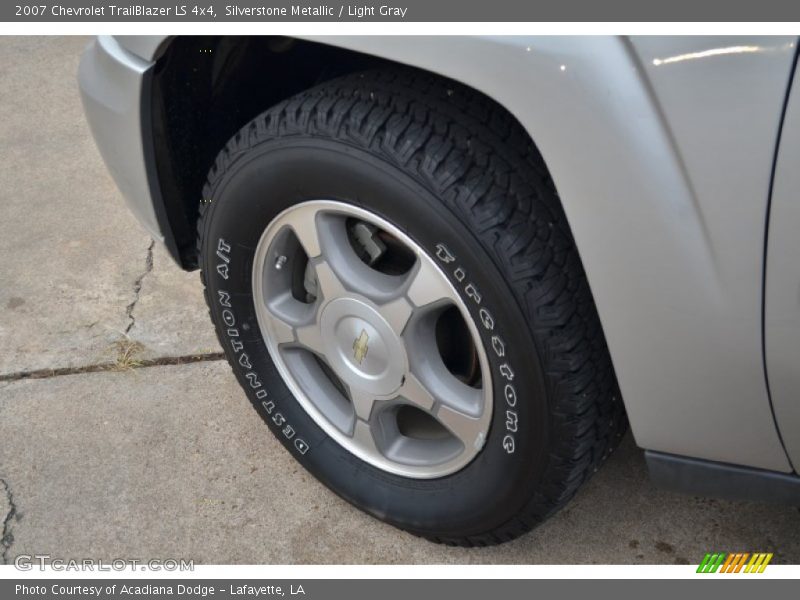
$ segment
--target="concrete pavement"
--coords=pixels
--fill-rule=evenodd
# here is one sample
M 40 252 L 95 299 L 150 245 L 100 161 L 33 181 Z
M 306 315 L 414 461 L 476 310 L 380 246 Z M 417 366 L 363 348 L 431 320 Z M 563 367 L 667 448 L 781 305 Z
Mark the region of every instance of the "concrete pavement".
M 0 518 L 4 562 L 19 554 L 43 553 L 62 558 L 184 558 L 213 563 L 694 563 L 708 550 L 773 551 L 777 562 L 800 562 L 800 512 L 797 508 L 689 497 L 656 490 L 647 479 L 643 458 L 630 437 L 569 507 L 539 529 L 510 544 L 484 549 L 446 548 L 418 539 L 367 517 L 324 488 L 292 460 L 255 414 L 224 361 L 214 360 L 219 349 L 203 303 L 198 274 L 181 272 L 133 220 L 102 163 L 83 119 L 75 81 L 77 61 L 86 38 L 1 38 L 0 92 L 0 242 L 0 398 Z M 203 362 L 136 368 L 142 360 L 199 356 Z M 99 365 L 116 365 L 116 370 L 90 373 Z M 35 370 L 40 378 L 24 378 Z

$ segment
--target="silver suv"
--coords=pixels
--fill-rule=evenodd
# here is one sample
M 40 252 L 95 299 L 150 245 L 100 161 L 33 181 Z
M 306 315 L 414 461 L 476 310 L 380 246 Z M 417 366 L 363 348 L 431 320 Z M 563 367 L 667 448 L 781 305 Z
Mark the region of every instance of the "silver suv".
M 437 37 L 147 37 L 100 37 L 85 51 L 79 77 L 88 120 L 105 161 L 137 217 L 185 269 L 200 269 L 212 320 L 233 370 L 259 415 L 298 461 L 333 491 L 374 516 L 434 541 L 463 545 L 486 545 L 513 539 L 563 507 L 615 448 L 629 424 L 657 483 L 695 493 L 798 502 L 800 495 L 800 399 L 800 92 L 793 83 L 798 51 L 796 38 Z

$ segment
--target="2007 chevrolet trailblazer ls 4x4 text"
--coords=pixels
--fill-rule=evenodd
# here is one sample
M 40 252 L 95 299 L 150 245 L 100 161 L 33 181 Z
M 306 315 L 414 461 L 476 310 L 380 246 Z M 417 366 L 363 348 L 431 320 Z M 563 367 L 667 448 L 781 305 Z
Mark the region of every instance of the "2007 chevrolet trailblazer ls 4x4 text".
M 613 450 L 629 424 L 657 483 L 695 493 L 796 502 L 800 500 L 800 210 L 800 101 L 796 38 L 784 37 L 329 37 L 98 37 L 82 57 L 79 77 L 87 118 L 105 161 L 136 216 L 185 269 L 200 268 L 212 319 L 233 370 L 262 419 L 299 462 L 333 491 L 372 515 L 431 540 L 478 546 L 510 540 L 562 508 Z

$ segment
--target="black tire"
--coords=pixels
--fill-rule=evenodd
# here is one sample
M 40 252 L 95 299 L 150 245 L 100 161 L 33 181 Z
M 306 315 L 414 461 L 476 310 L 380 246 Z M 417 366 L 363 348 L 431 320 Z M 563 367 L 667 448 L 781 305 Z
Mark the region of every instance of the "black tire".
M 570 230 L 543 162 L 529 138 L 512 117 L 486 98 L 455 83 L 413 71 L 403 69 L 350 75 L 310 89 L 264 112 L 239 131 L 219 154 L 204 189 L 198 226 L 201 269 L 211 315 L 230 363 L 253 404 L 284 445 L 306 469 L 342 497 L 375 517 L 437 542 L 469 546 L 507 542 L 537 525 L 569 501 L 616 445 L 628 426 L 601 327 Z M 305 200 L 323 198 L 353 203 L 395 224 L 435 257 L 438 244 L 445 244 L 467 277 L 456 280 L 451 267 L 447 275 L 464 297 L 476 323 L 482 323 L 481 307 L 491 312 L 492 328 L 480 327 L 493 374 L 495 405 L 487 442 L 478 456 L 459 472 L 437 479 L 412 479 L 389 474 L 352 456 L 323 432 L 295 400 L 272 363 L 256 319 L 250 283 L 254 249 L 266 225 L 284 209 Z M 297 433 L 295 440 L 286 439 L 277 423 L 289 423 Z M 279 421 L 264 409 L 267 395 L 280 412 Z M 493 335 L 503 340 L 503 355 L 490 351 Z M 480 293 L 480 304 L 463 292 L 468 282 Z

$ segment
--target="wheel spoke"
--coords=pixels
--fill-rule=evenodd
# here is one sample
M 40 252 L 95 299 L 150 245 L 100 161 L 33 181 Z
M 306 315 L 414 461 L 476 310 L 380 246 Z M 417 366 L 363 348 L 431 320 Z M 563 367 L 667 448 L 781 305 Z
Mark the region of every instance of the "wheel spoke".
M 467 385 L 448 372 L 440 374 L 436 381 L 429 384 L 434 391 L 434 395 L 441 405 L 446 406 L 452 410 L 467 415 L 478 416 L 482 410 L 481 402 L 483 394 L 481 390 Z
M 386 320 L 397 335 L 401 335 L 413 313 L 413 308 L 406 298 L 401 297 L 379 306 L 379 312 Z
M 271 326 L 272 324 L 272 329 L 277 345 L 291 343 L 296 341 L 295 328 L 280 317 L 272 313 Z
M 410 276 L 410 283 L 406 292 L 408 297 L 416 306 L 421 307 L 443 299 L 453 299 L 453 292 L 446 280 L 443 276 L 430 261 L 424 258 L 419 258 Z
M 354 426 L 352 439 L 359 445 L 368 451 L 380 454 L 380 452 L 377 447 L 370 425 L 366 422 L 359 419 L 356 419 Z
M 416 384 L 416 389 L 421 390 L 440 404 L 448 406 L 453 410 L 477 417 L 482 411 L 483 390 L 468 385 L 453 375 L 443 361 L 431 325 L 423 328 L 415 326 L 405 339 L 412 378 L 407 376 L 406 385 L 412 386 Z
M 441 405 L 438 410 L 436 416 L 440 423 L 441 423 L 468 448 L 480 449 L 484 442 L 483 426 L 481 419 L 472 417 L 454 409 L 446 405 Z
M 368 421 L 371 416 L 372 410 L 375 400 L 374 395 L 363 391 L 351 388 L 350 391 L 350 398 L 352 402 L 356 416 L 363 421 Z
M 319 256 L 322 252 L 319 236 L 319 232 L 317 220 L 318 211 L 312 206 L 303 206 L 295 209 L 291 215 L 290 226 L 300 242 L 309 258 L 313 258 Z
M 297 328 L 310 324 L 314 319 L 314 313 L 312 307 L 301 304 L 293 298 L 288 291 L 264 303 L 269 318 L 271 333 L 278 345 L 295 343 L 297 339 Z
M 295 328 L 297 343 L 301 346 L 311 351 L 321 355 L 325 355 L 325 350 L 321 333 L 317 323 Z
M 314 263 L 315 274 L 317 278 L 318 290 L 326 300 L 331 300 L 345 294 L 344 286 L 337 275 L 326 261 L 319 261 Z
M 430 412 L 436 400 L 431 393 L 414 374 L 408 373 L 405 377 L 403 385 L 398 389 L 398 395 L 401 396 L 409 402 L 421 409 Z
M 354 248 L 349 236 L 345 219 L 320 217 L 317 221 L 317 228 L 319 243 L 324 259 L 330 270 L 337 278 L 341 287 L 337 290 L 343 292 L 344 288 L 369 298 L 378 303 L 387 303 L 403 294 L 405 286 L 405 277 L 398 275 L 389 275 L 373 268 L 364 262 Z

